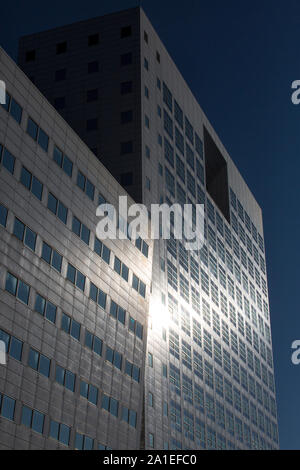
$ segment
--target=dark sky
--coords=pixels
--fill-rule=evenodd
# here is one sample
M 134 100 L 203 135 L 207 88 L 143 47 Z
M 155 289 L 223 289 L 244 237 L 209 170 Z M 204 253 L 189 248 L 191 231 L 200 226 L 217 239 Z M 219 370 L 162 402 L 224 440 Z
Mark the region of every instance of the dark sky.
M 291 343 L 296 339 L 300 339 L 300 311 L 296 296 L 299 287 L 299 260 L 300 226 L 299 218 L 300 122 L 300 107 L 291 103 L 291 82 L 300 78 L 299 40 L 300 36 L 300 0 L 271 1 L 195 0 L 143 0 L 143 7 L 199 102 L 249 186 L 263 210 L 268 272 L 280 432 L 281 448 L 290 449 L 300 449 L 300 365 L 296 366 L 291 363 Z M 0 43 L 12 57 L 16 58 L 18 36 L 135 6 L 140 2 L 132 0 L 107 0 L 83 2 L 75 2 L 70 0 L 45 2 L 28 0 L 24 2 L 11 1 L 2 3 L 0 18 Z

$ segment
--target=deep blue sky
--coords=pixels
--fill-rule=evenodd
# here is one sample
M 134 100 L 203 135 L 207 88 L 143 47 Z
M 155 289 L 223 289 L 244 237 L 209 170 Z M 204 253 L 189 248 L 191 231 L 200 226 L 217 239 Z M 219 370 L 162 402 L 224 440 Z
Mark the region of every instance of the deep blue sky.
M 300 367 L 291 364 L 291 342 L 300 338 L 300 312 L 296 294 L 299 288 L 299 252 L 300 228 L 298 203 L 299 199 L 300 143 L 300 107 L 291 103 L 291 82 L 300 78 L 299 42 L 300 36 L 300 0 L 273 1 L 203 0 L 143 0 L 142 5 L 153 24 L 240 171 L 263 209 L 267 257 L 279 418 L 281 448 L 300 449 Z M 46 2 L 28 0 L 24 3 L 11 0 L 1 5 L 0 44 L 15 59 L 19 36 L 138 5 L 138 0 L 102 0 L 76 3 L 70 0 Z

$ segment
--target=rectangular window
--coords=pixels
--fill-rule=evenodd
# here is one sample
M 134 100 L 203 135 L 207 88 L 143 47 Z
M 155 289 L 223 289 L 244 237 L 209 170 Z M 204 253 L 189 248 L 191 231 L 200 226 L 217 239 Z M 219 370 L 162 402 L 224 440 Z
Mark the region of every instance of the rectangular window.
M 29 171 L 23 166 L 22 169 L 21 173 L 20 182 L 30 191 L 40 200 L 42 200 L 43 184 Z
M 108 248 L 96 237 L 95 236 L 94 250 L 108 265 L 110 262 L 110 256 L 111 252 L 109 248 Z
M 27 134 L 31 136 L 33 140 L 37 141 L 37 142 L 43 150 L 47 152 L 48 151 L 49 139 L 48 135 L 44 132 L 42 128 L 40 128 L 29 116 L 27 124 Z
M 0 395 L 0 415 L 5 418 L 12 421 L 14 420 L 15 408 L 16 401 L 13 399 L 5 395 L 1 394 Z
M 30 348 L 29 352 L 28 363 L 29 367 L 30 367 L 46 377 L 49 377 L 50 373 L 50 366 L 51 362 L 50 359 L 42 354 L 31 348 Z
M 0 144 L 0 164 L 2 161 L 2 166 L 12 174 L 14 174 L 15 162 L 15 157 L 4 147 Z
M 80 323 L 76 321 L 64 313 L 62 313 L 61 328 L 64 331 L 68 334 L 69 334 L 75 339 L 79 341 L 80 341 L 80 337 L 81 327 Z
M 21 362 L 23 346 L 23 342 L 11 335 L 0 329 L 0 341 L 4 341 L 6 348 L 6 353 L 11 357 Z
M 34 431 L 38 433 L 43 434 L 44 427 L 44 423 L 45 415 L 39 412 L 40 411 L 33 410 L 24 405 L 22 409 L 22 411 L 21 424 L 25 425 L 25 426 L 30 428 Z
M 61 443 L 67 446 L 69 446 L 71 428 L 68 426 L 64 424 L 51 420 L 50 423 L 49 437 L 59 441 Z
M 125 325 L 126 315 L 126 311 L 112 300 L 111 299 L 110 310 L 110 315 Z
M 70 177 L 72 177 L 73 165 L 72 161 L 64 154 L 63 153 L 58 147 L 54 146 L 53 156 L 53 160 L 57 163 L 60 168 L 62 168 L 65 173 Z
M 86 277 L 82 273 L 69 263 L 68 265 L 67 274 L 67 278 L 70 282 L 78 287 L 78 288 L 84 292 L 85 287 Z
M 17 297 L 17 298 L 23 302 L 28 305 L 29 295 L 30 291 L 30 287 L 22 281 L 13 275 L 11 273 L 7 272 L 5 288 L 6 291 Z
M 66 225 L 67 221 L 68 210 L 61 201 L 59 201 L 50 191 L 48 194 L 48 202 L 47 206 L 50 211 L 55 215 Z
M 88 245 L 89 245 L 90 237 L 90 231 L 77 217 L 73 216 L 72 227 L 72 231 L 83 241 Z
M 41 258 L 59 272 L 61 272 L 62 262 L 62 256 L 46 243 L 44 241 L 43 244 Z
M 77 180 L 77 185 L 82 191 L 86 193 L 89 198 L 93 201 L 94 200 L 95 188 L 95 187 L 87 177 L 86 179 L 85 175 L 79 170 L 78 169 Z
M 90 283 L 90 298 L 95 302 L 96 302 L 104 311 L 106 307 L 107 295 L 107 294 L 102 291 L 102 290 L 98 288 L 92 283 Z
M 37 234 L 24 224 L 19 219 L 15 218 L 14 224 L 13 233 L 16 237 L 32 250 L 34 251 L 35 250 Z
M 56 321 L 56 318 L 57 308 L 54 304 L 47 300 L 39 294 L 36 294 L 35 307 L 34 306 L 35 311 L 39 313 L 53 323 L 57 322 Z

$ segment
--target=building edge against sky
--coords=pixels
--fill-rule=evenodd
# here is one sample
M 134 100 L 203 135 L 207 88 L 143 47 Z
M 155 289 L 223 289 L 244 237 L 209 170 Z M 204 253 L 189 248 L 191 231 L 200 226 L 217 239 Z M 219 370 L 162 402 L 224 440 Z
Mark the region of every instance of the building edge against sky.
M 153 202 L 206 203 L 207 247 L 199 254 L 187 253 L 180 242 L 162 243 L 155 247 L 150 308 L 151 321 L 147 339 L 147 360 L 145 386 L 145 448 L 277 448 L 278 442 L 275 391 L 261 210 L 142 10 L 133 9 L 22 38 L 20 44 L 19 62 L 24 70 L 68 122 L 134 198 L 149 205 Z M 164 312 L 165 324 L 157 322 L 157 309 Z

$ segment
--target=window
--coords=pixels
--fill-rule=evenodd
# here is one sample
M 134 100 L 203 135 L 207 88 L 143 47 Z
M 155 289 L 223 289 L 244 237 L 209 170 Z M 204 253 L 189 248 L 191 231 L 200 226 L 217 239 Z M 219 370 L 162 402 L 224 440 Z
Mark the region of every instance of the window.
M 145 96 L 148 100 L 149 98 L 149 88 L 146 86 L 145 85 L 144 92 Z
M 100 356 L 102 355 L 102 353 L 103 343 L 101 339 L 91 333 L 87 331 L 86 330 L 85 341 L 85 346 L 86 346 Z
M 57 308 L 54 304 L 47 300 L 39 294 L 36 294 L 35 307 L 34 306 L 35 311 L 46 317 L 47 319 L 53 323 L 57 322 L 56 321 L 56 316 Z
M 55 146 L 54 147 L 53 156 L 53 160 L 57 163 L 59 167 L 63 169 L 66 174 L 70 177 L 72 176 L 73 166 L 73 164 L 71 160 L 65 155 L 63 153 L 60 149 Z
M 96 118 L 91 118 L 93 119 L 88 119 L 86 122 L 86 130 L 89 131 L 93 131 L 98 129 L 98 119 Z
M 55 81 L 64 81 L 66 78 L 66 69 L 60 69 L 55 72 Z
M 82 191 L 86 193 L 86 194 L 92 201 L 94 200 L 95 188 L 94 184 L 79 170 L 78 169 L 77 180 L 77 185 Z
M 66 102 L 65 97 L 57 97 L 55 98 L 54 99 L 54 106 L 56 110 L 60 110 L 65 108 L 66 104 Z
M 54 268 L 59 272 L 61 272 L 62 260 L 62 256 L 46 243 L 44 241 L 43 244 L 41 258 Z
M 43 150 L 47 152 L 48 150 L 49 138 L 47 134 L 29 117 L 28 119 L 27 126 L 27 132 L 40 146 Z
M 150 121 L 149 117 L 145 114 L 145 125 L 149 130 L 150 128 Z
M 122 54 L 120 57 L 120 62 L 121 66 L 125 66 L 133 64 L 132 63 L 132 53 L 130 52 L 128 53 Z
M 144 67 L 148 72 L 149 68 L 149 63 L 147 59 L 145 57 L 144 60 Z
M 127 423 L 131 426 L 135 428 L 136 428 L 137 420 L 137 414 L 136 412 L 125 407 L 122 408 L 122 413 L 121 420 Z
M 102 290 L 98 288 L 92 283 L 90 283 L 90 298 L 95 302 L 96 302 L 104 311 L 106 307 L 107 295 L 107 294 L 102 291 Z
M 48 197 L 48 204 L 47 206 L 50 211 L 55 215 L 66 225 L 67 221 L 68 210 L 53 194 L 49 192 Z
M 133 112 L 132 110 L 128 110 L 128 111 L 121 112 L 121 124 L 124 124 L 129 123 L 133 121 Z
M 170 91 L 165 82 L 163 82 L 163 100 L 164 102 L 167 106 L 171 112 L 172 114 L 173 110 L 173 99 L 171 91 Z
M 104 394 L 103 393 L 102 399 L 102 403 L 101 407 L 105 410 L 112 414 L 113 416 L 118 417 L 118 413 L 119 405 L 118 401 Z
M 92 90 L 87 90 L 86 97 L 86 101 L 88 102 L 92 102 L 98 100 L 98 89 L 90 89 Z
M 109 248 L 105 245 L 96 237 L 95 236 L 94 250 L 108 265 L 110 262 L 110 256 L 111 252 Z
M 17 102 L 10 94 L 6 92 L 6 103 L 1 105 L 6 109 L 6 111 L 10 113 L 11 115 L 16 121 L 19 125 L 21 122 L 23 109 L 22 108 Z
M 16 403 L 15 400 L 5 395 L 1 394 L 0 395 L 0 415 L 3 417 L 12 421 L 14 420 L 15 406 Z
M 110 315 L 125 325 L 126 313 L 125 309 L 124 309 L 117 304 L 112 300 L 111 299 L 110 310 Z
M 23 302 L 28 305 L 29 295 L 30 291 L 30 287 L 22 281 L 17 278 L 10 273 L 8 272 L 7 271 L 5 290 L 16 297 Z
M 28 227 L 23 224 L 19 219 L 15 218 L 14 225 L 13 234 L 28 247 L 32 250 L 34 251 L 35 250 L 37 234 L 34 232 Z
M 149 433 L 149 446 L 150 448 L 154 448 L 154 435 L 151 433 Z
M 131 141 L 126 141 L 128 142 L 123 142 L 121 143 L 120 152 L 121 155 L 129 154 L 133 152 L 133 142 Z
M 12 174 L 14 173 L 15 161 L 15 157 L 4 147 L 0 144 L 0 163 L 2 162 L 3 167 L 5 168 Z
M 148 41 L 149 37 L 148 39 L 148 34 L 145 30 L 144 32 L 144 40 L 148 45 Z
M 30 172 L 23 166 L 22 169 L 21 173 L 20 182 L 30 191 L 40 200 L 42 200 L 43 184 Z
M 28 62 L 34 61 L 36 57 L 36 51 L 34 50 L 28 50 L 30 51 L 26 51 L 25 56 L 25 61 Z
M 148 392 L 148 403 L 149 407 L 154 407 L 154 397 L 152 393 L 150 392 Z
M 157 51 L 156 52 L 156 59 L 159 64 L 161 61 L 160 53 Z
M 130 26 L 125 26 L 127 27 L 122 27 L 121 30 L 121 38 L 125 38 L 131 36 L 132 34 L 132 27 Z
M 54 439 L 67 446 L 69 445 L 71 428 L 64 424 L 59 423 L 55 421 L 51 420 L 50 423 L 50 427 L 49 436 Z
M 120 176 L 120 181 L 121 185 L 125 187 L 127 186 L 131 186 L 133 183 L 133 173 L 131 172 L 127 172 L 129 173 L 122 173 Z
M 130 316 L 129 323 L 129 330 L 133 332 L 136 336 L 142 340 L 143 338 L 143 326 L 137 321 L 131 317 Z
M 67 50 L 67 42 L 66 41 L 56 44 L 56 52 L 57 56 L 59 54 L 65 53 Z
M 152 368 L 153 368 L 153 354 L 149 352 L 148 353 L 148 366 Z
M 149 192 L 151 189 L 151 181 L 147 176 L 146 178 L 146 188 Z
M 68 370 L 63 368 L 58 365 L 56 365 L 56 373 L 55 378 L 56 382 L 73 392 L 75 391 L 75 374 Z
M 36 432 L 43 434 L 44 424 L 45 415 L 35 410 L 33 410 L 24 405 L 22 409 L 22 411 L 21 424 L 25 425 L 25 426 L 30 428 Z
M 75 449 L 80 450 L 93 450 L 94 446 L 94 440 L 91 438 L 87 436 L 77 433 L 76 432 L 75 441 Z
M 28 360 L 28 365 L 33 369 L 37 371 L 41 374 L 47 377 L 49 377 L 50 373 L 50 363 L 51 363 L 50 359 L 35 350 L 31 348 L 30 348 Z
M 97 405 L 98 399 L 98 389 L 94 386 L 89 384 L 84 381 L 81 381 L 80 384 L 80 395 L 85 398 L 90 402 L 94 404 L 95 405 Z
M 121 370 L 122 366 L 122 355 L 116 351 L 107 346 L 106 349 L 106 355 L 105 359 L 112 364 L 117 368 L 120 370 Z
M 88 64 L 88 74 L 97 73 L 99 70 L 99 65 L 98 61 L 94 61 L 89 63 Z
M 134 273 L 133 275 L 132 282 L 132 286 L 141 296 L 145 298 L 146 292 L 146 286 Z
M 80 337 L 81 327 L 80 323 L 79 323 L 64 313 L 62 313 L 61 328 L 64 331 L 68 334 L 69 334 L 75 339 L 79 341 L 80 341 Z
M 88 245 L 89 245 L 90 237 L 90 230 L 82 223 L 76 218 L 78 217 L 73 216 L 72 227 L 72 231 L 83 241 Z
M 93 46 L 99 44 L 99 34 L 97 33 L 93 34 L 88 36 L 88 46 Z
M 85 288 L 86 276 L 85 276 L 73 266 L 69 263 L 68 265 L 67 274 L 67 279 L 75 285 L 81 290 L 84 291 Z
M 130 81 L 126 81 L 128 82 L 122 82 L 120 86 L 120 91 L 122 96 L 123 95 L 128 94 L 132 92 L 132 82 Z
M 140 380 L 140 368 L 138 367 L 126 360 L 125 367 L 125 374 L 130 375 L 128 376 L 132 377 L 138 384 Z
M 124 280 L 128 282 L 128 278 L 129 270 L 127 266 L 123 263 L 121 262 L 119 258 L 115 256 L 114 263 L 114 269 L 118 274 L 122 276 Z
M 21 361 L 23 346 L 23 342 L 19 340 L 15 337 L 7 333 L 1 329 L 0 330 L 0 341 L 4 341 L 6 348 L 6 353 L 11 357 L 19 361 Z M 0 407 L 1 405 L 1 399 L 0 401 Z

